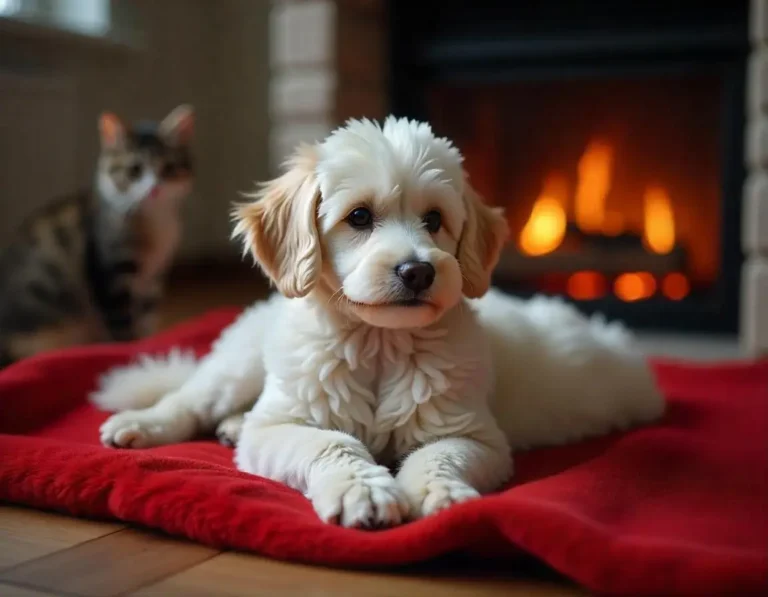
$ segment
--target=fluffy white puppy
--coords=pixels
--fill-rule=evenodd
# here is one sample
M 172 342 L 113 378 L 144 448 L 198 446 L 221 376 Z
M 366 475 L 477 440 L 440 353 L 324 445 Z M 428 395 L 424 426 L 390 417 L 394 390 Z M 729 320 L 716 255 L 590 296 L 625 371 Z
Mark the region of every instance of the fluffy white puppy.
M 323 520 L 349 526 L 395 525 L 407 517 L 425 516 L 500 487 L 512 473 L 511 448 L 560 443 L 651 420 L 661 415 L 664 406 L 648 368 L 623 327 L 585 318 L 560 301 L 541 298 L 525 303 L 488 289 L 491 275 L 508 232 L 502 213 L 483 204 L 466 180 L 459 151 L 446 139 L 436 137 L 427 124 L 389 117 L 382 126 L 369 121 L 351 121 L 317 145 L 299 147 L 283 175 L 263 186 L 255 201 L 237 208 L 235 232 L 281 293 L 249 309 L 221 335 L 210 354 L 198 363 L 177 353 L 166 360 L 148 360 L 107 374 L 93 400 L 105 409 L 125 411 L 108 418 L 101 431 L 103 443 L 130 449 L 182 441 L 216 429 L 239 437 L 235 460 L 240 469 L 286 483 L 306 494 Z M 236 415 L 251 408 L 240 431 Z M 123 410 L 138 404 L 145 410 Z

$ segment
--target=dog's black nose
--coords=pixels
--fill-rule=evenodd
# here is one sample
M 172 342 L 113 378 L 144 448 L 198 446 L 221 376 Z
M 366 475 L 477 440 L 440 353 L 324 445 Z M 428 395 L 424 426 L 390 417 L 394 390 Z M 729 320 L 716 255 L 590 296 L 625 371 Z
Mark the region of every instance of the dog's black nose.
M 396 267 L 395 271 L 405 287 L 417 294 L 424 291 L 430 287 L 434 281 L 435 275 L 435 268 L 428 262 L 408 261 L 401 264 Z

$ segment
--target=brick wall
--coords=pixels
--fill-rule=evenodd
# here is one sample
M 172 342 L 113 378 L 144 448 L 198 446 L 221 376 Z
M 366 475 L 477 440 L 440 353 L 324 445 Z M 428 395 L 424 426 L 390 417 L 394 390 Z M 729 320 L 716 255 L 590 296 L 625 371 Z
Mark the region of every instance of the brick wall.
M 272 122 L 270 140 L 271 167 L 274 171 L 296 145 L 302 141 L 309 142 L 323 138 L 337 125 L 352 117 L 383 118 L 387 111 L 386 19 L 385 0 L 273 0 L 270 17 L 270 117 Z

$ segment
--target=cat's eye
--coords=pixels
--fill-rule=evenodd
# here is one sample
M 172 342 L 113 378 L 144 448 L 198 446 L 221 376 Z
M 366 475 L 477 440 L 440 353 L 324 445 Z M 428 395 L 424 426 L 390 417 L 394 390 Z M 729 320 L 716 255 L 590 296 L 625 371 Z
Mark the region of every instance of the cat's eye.
M 131 165 L 128 169 L 127 173 L 129 178 L 133 180 L 137 179 L 142 175 L 143 169 L 142 164 L 137 162 Z
M 350 226 L 357 229 L 363 229 L 370 228 L 373 223 L 373 216 L 370 210 L 366 208 L 358 207 L 350 212 L 346 219 Z
M 423 218 L 423 222 L 426 229 L 431 234 L 437 233 L 440 229 L 442 224 L 442 220 L 441 213 L 436 210 L 432 210 L 426 214 Z

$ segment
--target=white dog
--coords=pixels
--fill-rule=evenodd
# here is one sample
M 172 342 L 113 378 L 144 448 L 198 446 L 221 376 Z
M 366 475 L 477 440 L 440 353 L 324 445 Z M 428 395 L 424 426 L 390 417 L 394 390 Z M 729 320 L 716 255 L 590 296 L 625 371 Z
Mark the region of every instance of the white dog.
M 236 233 L 282 294 L 250 308 L 226 330 L 202 362 L 177 354 L 111 372 L 93 400 L 107 410 L 125 410 L 107 420 L 101 430 L 103 443 L 130 449 L 184 441 L 201 432 L 239 433 L 236 415 L 249 409 L 237 444 L 236 461 L 239 469 L 283 482 L 305 493 L 322 519 L 348 526 L 394 525 L 408 517 L 421 517 L 500 487 L 512 474 L 511 448 L 560 443 L 656 419 L 664 405 L 644 360 L 623 327 L 587 319 L 560 301 L 542 298 L 524 303 L 487 288 L 508 231 L 502 213 L 485 206 L 467 183 L 460 153 L 447 139 L 435 137 L 427 124 L 390 118 L 381 126 L 369 121 L 351 121 L 317 145 L 299 147 L 283 176 L 264 185 L 255 202 L 238 207 Z

